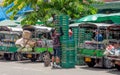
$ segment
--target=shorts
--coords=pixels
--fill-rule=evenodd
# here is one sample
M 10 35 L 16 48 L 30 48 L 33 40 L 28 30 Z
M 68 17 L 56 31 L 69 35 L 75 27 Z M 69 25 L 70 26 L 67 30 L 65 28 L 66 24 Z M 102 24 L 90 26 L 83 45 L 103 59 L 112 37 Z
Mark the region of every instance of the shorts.
M 59 57 L 60 59 L 61 52 L 60 47 L 57 47 L 52 50 L 54 50 L 53 55 L 55 57 Z

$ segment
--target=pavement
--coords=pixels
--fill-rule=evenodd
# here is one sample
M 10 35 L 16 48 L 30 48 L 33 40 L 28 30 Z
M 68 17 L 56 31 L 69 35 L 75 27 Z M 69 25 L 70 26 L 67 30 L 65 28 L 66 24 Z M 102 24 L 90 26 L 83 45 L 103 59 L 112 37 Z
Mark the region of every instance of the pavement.
M 22 61 L 10 61 L 0 60 L 0 75 L 120 75 L 120 71 L 118 71 L 115 69 L 103 69 L 99 67 L 91 68 L 87 67 L 86 65 L 82 66 L 76 66 L 75 68 L 67 69 L 51 69 L 51 66 L 47 67 L 44 67 L 44 64 L 41 62 L 34 62 L 34 63 L 28 60 Z

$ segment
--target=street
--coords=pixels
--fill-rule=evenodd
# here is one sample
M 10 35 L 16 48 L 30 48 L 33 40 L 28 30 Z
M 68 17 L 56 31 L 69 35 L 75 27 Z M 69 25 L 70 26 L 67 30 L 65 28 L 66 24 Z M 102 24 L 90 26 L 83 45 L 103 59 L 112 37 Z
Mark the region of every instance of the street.
M 89 68 L 86 66 L 76 66 L 76 68 L 68 69 L 51 69 L 51 65 L 50 67 L 44 67 L 44 64 L 40 62 L 31 63 L 33 62 L 26 60 L 28 61 L 10 61 L 0 60 L 0 75 L 90 75 L 88 74 L 93 75 L 120 75 L 120 72 L 115 69 L 109 69 L 93 68 Z

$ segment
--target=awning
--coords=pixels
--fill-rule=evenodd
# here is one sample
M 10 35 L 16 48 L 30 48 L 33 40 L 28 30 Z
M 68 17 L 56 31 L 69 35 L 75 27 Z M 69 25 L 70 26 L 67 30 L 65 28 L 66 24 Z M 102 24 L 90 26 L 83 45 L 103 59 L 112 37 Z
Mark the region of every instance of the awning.
M 17 27 L 19 25 L 20 27 L 20 24 L 16 23 L 16 21 L 14 20 L 4 20 L 0 22 L 0 26 L 4 26 Z
M 120 9 L 120 1 L 117 1 L 113 2 L 107 2 L 103 4 L 93 4 L 93 6 L 99 9 Z
M 84 17 L 77 20 L 76 21 L 77 23 L 84 22 L 100 22 L 108 20 L 108 15 L 106 14 L 95 14 L 93 15 L 89 15 Z
M 77 20 L 76 21 L 77 23 L 86 22 L 94 22 L 98 23 L 107 21 L 111 21 L 115 24 L 120 24 L 120 13 L 113 13 L 111 14 L 99 14 L 89 15 L 84 17 Z

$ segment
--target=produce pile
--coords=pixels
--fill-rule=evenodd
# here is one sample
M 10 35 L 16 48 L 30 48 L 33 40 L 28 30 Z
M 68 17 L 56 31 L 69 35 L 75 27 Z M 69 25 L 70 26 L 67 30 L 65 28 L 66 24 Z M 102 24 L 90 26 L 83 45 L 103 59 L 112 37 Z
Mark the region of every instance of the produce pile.
M 104 54 L 105 55 L 110 56 L 111 55 L 116 56 L 120 56 L 120 41 L 116 40 L 112 40 L 114 41 L 109 41 L 109 45 L 107 46 L 105 51 Z
M 22 36 L 22 38 L 18 39 L 15 44 L 21 48 L 17 51 L 28 52 L 34 51 L 33 50 L 34 47 L 43 48 L 52 48 L 53 47 L 52 43 L 54 42 L 52 40 L 48 40 L 47 38 L 42 39 L 40 38 L 36 40 L 34 40 L 30 37 L 32 37 L 32 33 L 30 31 L 26 30 L 24 30 Z
M 17 44 L 15 45 L 22 47 L 17 51 L 32 51 L 32 49 L 35 45 L 36 42 L 33 40 L 31 38 L 32 33 L 30 31 L 26 30 L 24 30 L 22 36 L 22 38 L 18 39 L 15 44 Z

